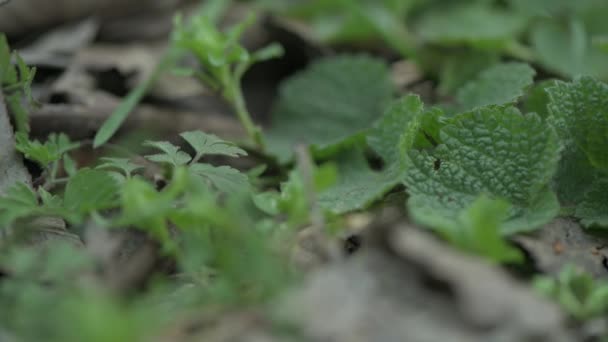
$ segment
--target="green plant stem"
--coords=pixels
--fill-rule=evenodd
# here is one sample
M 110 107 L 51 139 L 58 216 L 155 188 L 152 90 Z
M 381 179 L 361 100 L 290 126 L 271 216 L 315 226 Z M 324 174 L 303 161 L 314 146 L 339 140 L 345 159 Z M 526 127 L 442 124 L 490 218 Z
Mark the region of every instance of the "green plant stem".
M 225 95 L 226 99 L 232 106 L 248 136 L 261 151 L 264 151 L 265 147 L 259 127 L 252 121 L 251 116 L 246 106 L 243 94 L 238 82 L 229 82 L 231 83 L 227 90 Z

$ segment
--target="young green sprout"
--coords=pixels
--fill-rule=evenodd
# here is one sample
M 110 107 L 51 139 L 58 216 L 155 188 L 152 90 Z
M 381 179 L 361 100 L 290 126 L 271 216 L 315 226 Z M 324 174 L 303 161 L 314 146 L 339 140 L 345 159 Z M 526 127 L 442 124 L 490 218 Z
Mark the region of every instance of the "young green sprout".
M 240 40 L 245 30 L 255 22 L 255 15 L 248 16 L 245 20 L 223 32 L 219 30 L 211 17 L 203 13 L 192 18 L 188 23 L 184 23 L 182 17 L 178 15 L 175 19 L 175 27 L 172 38 L 175 46 L 191 53 L 195 56 L 200 66 L 200 70 L 187 70 L 204 85 L 221 94 L 224 99 L 230 104 L 245 129 L 248 136 L 260 150 L 264 150 L 264 144 L 260 129 L 252 120 L 245 102 L 241 86 L 241 81 L 244 74 L 253 64 L 283 55 L 283 48 L 277 44 L 272 44 L 252 53 L 248 52 L 246 48 L 241 45 Z

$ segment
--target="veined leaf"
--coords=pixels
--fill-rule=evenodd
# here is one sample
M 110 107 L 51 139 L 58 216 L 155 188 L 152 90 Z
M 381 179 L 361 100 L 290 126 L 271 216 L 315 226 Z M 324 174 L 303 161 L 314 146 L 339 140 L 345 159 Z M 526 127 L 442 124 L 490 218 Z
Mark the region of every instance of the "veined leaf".
M 441 143 L 433 150 L 412 150 L 409 155 L 411 161 L 405 181 L 410 196 L 408 206 L 413 217 L 419 223 L 430 226 L 450 224 L 462 209 L 468 207 L 480 194 L 486 194 L 493 198 L 503 198 L 513 207 L 508 218 L 501 228 L 503 234 L 534 229 L 550 220 L 557 214 L 559 207 L 555 196 L 547 187 L 556 170 L 560 148 L 555 132 L 536 115 L 523 115 L 513 107 L 489 106 L 454 116 L 440 131 Z

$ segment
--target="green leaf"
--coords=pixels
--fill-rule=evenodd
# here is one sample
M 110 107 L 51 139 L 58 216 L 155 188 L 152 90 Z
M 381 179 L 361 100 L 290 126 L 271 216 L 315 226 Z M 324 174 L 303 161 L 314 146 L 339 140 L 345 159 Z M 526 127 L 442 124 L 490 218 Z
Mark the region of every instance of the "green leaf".
M 577 203 L 574 215 L 581 220 L 581 224 L 589 228 L 608 228 L 608 177 L 605 176 L 597 180 L 588 186 L 588 190 L 584 195 L 581 201 Z
M 560 209 L 555 196 L 547 187 L 555 172 L 559 158 L 560 147 L 555 132 L 534 114 L 523 115 L 513 107 L 490 106 L 457 115 L 449 120 L 440 130 L 440 144 L 433 150 L 412 150 L 409 155 L 412 164 L 408 169 L 405 181 L 410 196 L 408 207 L 414 220 L 421 224 L 429 226 L 444 225 L 453 220 L 481 194 L 506 200 L 512 207 L 507 220 L 500 229 L 503 234 L 534 229 L 553 218 Z
M 103 163 L 95 167 L 98 169 L 117 169 L 121 171 L 125 178 L 130 178 L 134 172 L 140 169 L 143 169 L 143 166 L 135 164 L 128 158 L 116 158 L 104 157 L 100 159 Z
M 0 198 L 0 231 L 4 228 L 6 228 L 12 224 L 15 220 L 28 216 L 38 207 L 38 202 L 36 194 L 30 187 L 22 183 L 17 183 L 10 187 L 5 196 Z
M 573 143 L 584 152 L 593 166 L 603 170 L 608 170 L 608 155 L 605 150 L 608 146 L 608 85 L 589 77 L 584 77 L 575 81 L 567 83 L 563 82 L 558 82 L 552 87 L 547 88 L 550 98 L 549 110 L 552 116 L 552 122 L 567 144 Z
M 514 103 L 524 94 L 524 90 L 532 84 L 535 72 L 529 65 L 522 63 L 502 63 L 493 66 L 483 71 L 476 79 L 469 82 L 459 90 L 456 97 L 463 110 L 468 110 L 488 105 L 500 105 Z
M 350 149 L 339 154 L 335 159 L 339 173 L 338 181 L 334 185 L 319 193 L 319 202 L 321 206 L 335 213 L 342 213 L 365 208 L 388 192 L 403 180 L 406 168 L 404 155 L 406 150 L 414 143 L 414 138 L 419 126 L 418 120 L 424 115 L 423 104 L 418 96 L 410 95 L 392 104 L 381 119 L 374 126 L 367 138 L 369 146 L 381 157 L 385 164 L 381 171 L 372 170 L 361 148 Z
M 200 131 L 191 131 L 189 132 L 185 132 L 180 134 L 194 149 L 196 153 L 194 160 L 196 161 L 205 155 L 223 155 L 233 157 L 246 156 L 247 152 L 240 148 L 231 142 L 223 140 L 214 135 L 204 133 Z
M 66 186 L 64 197 L 64 205 L 66 209 L 72 210 L 83 214 L 87 214 L 91 212 L 110 208 L 117 204 L 117 196 L 119 192 L 118 184 L 112 176 L 107 172 L 99 170 L 81 169 L 74 176 L 70 178 Z
M 544 276 L 538 277 L 534 280 L 534 286 L 539 292 L 548 297 L 557 301 L 570 315 L 579 320 L 588 320 L 601 317 L 608 312 L 608 283 L 600 280 L 594 280 L 591 275 L 576 268 L 573 265 L 569 264 L 560 272 L 557 278 L 553 278 Z
M 425 42 L 449 45 L 456 45 L 465 44 L 485 48 L 500 48 L 524 29 L 527 21 L 525 17 L 513 12 L 476 3 L 470 3 L 465 5 L 447 6 L 440 6 L 436 9 L 424 13 L 415 26 L 416 31 Z
M 43 144 L 36 140 L 30 140 L 24 132 L 16 133 L 16 149 L 25 155 L 25 157 L 38 163 L 41 167 L 46 168 L 52 163 L 60 160 L 64 154 L 74 149 L 78 148 L 80 144 L 75 142 L 71 142 L 68 136 L 62 133 L 58 135 L 55 133 L 50 134 L 48 140 Z
M 184 152 L 180 150 L 180 148 L 168 142 L 164 141 L 146 141 L 143 146 L 148 146 L 153 147 L 160 150 L 165 153 L 149 155 L 145 156 L 148 160 L 159 163 L 167 163 L 173 166 L 178 166 L 185 165 L 192 160 L 191 156 Z
M 438 230 L 440 234 L 457 247 L 465 251 L 470 252 L 485 257 L 494 262 L 518 262 L 523 261 L 523 256 L 520 251 L 514 246 L 506 242 L 502 236 L 501 227 L 504 220 L 508 217 L 510 206 L 506 201 L 502 200 L 492 199 L 483 195 L 474 200 L 470 206 L 462 210 L 454 221 L 445 222 L 448 225 L 431 227 Z
M 606 54 L 597 47 L 593 45 L 584 25 L 579 19 L 571 19 L 568 25 L 564 25 L 558 21 L 554 20 L 548 20 L 540 22 L 533 28 L 531 35 L 531 41 L 539 62 L 544 67 L 563 76 L 570 77 L 574 77 L 584 75 L 594 76 L 602 79 L 608 79 L 608 65 L 606 62 Z
M 220 166 L 218 167 L 207 164 L 198 163 L 190 165 L 189 169 L 192 173 L 202 178 L 207 185 L 218 191 L 232 194 L 242 192 L 246 192 L 250 190 L 250 186 L 249 179 L 246 174 L 244 174 L 237 170 L 228 166 Z
M 293 146 L 297 144 L 310 144 L 320 149 L 327 148 L 343 141 L 347 138 L 367 130 L 381 115 L 391 98 L 393 91 L 387 67 L 381 60 L 365 56 L 344 55 L 336 57 L 323 59 L 281 84 L 279 100 L 273 112 L 271 127 L 268 132 L 268 140 L 269 150 L 284 161 L 290 157 Z

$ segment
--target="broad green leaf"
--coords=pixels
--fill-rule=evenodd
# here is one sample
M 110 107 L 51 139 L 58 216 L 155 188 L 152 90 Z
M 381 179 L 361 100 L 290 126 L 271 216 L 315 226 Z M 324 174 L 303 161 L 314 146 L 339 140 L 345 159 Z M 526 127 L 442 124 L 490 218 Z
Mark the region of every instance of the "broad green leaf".
M 459 89 L 472 79 L 476 78 L 482 71 L 489 68 L 499 62 L 499 55 L 498 53 L 477 49 L 470 49 L 465 51 L 446 54 L 441 51 L 436 54 L 440 54 L 441 63 L 432 62 L 427 67 L 434 71 L 438 63 L 440 68 L 439 75 L 438 93 L 445 95 L 453 95 Z M 422 63 L 426 63 L 423 59 Z
M 608 177 L 605 176 L 597 180 L 589 186 L 587 191 L 581 201 L 577 203 L 574 215 L 581 220 L 581 222 L 585 227 L 608 228 Z
M 207 164 L 197 163 L 191 165 L 189 168 L 192 173 L 202 178 L 207 185 L 208 186 L 218 191 L 232 194 L 242 192 L 246 192 L 250 190 L 250 185 L 248 176 L 229 166 L 214 166 Z
M 151 161 L 159 163 L 167 163 L 173 166 L 180 166 L 189 163 L 193 158 L 185 152 L 181 151 L 179 147 L 165 141 L 146 141 L 143 146 L 148 146 L 153 147 L 160 150 L 165 153 L 149 155 L 144 156 Z
M 408 207 L 412 216 L 418 223 L 430 226 L 444 225 L 453 220 L 481 194 L 506 200 L 512 207 L 507 219 L 500 230 L 504 234 L 534 229 L 553 218 L 559 209 L 555 195 L 547 189 L 558 163 L 560 147 L 555 132 L 534 114 L 523 115 L 513 107 L 489 106 L 454 116 L 440 131 L 440 144 L 433 150 L 412 150 L 409 154 L 411 161 L 405 181 L 410 197 Z
M 330 147 L 356 134 L 368 130 L 381 115 L 391 98 L 393 91 L 387 67 L 381 60 L 365 56 L 344 55 L 336 57 L 323 59 L 284 82 L 280 88 L 279 99 L 272 116 L 272 124 L 268 132 L 268 140 L 269 150 L 284 161 L 290 157 L 293 146 L 299 143 L 313 145 L 320 149 Z
M 567 144 L 574 142 L 587 156 L 593 166 L 603 170 L 608 170 L 608 154 L 606 150 L 608 146 L 608 84 L 601 82 L 589 77 L 584 77 L 575 81 L 567 83 L 563 82 L 558 82 L 552 87 L 547 88 L 550 98 L 549 110 L 552 116 L 552 121 Z
M 403 180 L 406 168 L 404 155 L 404 151 L 413 144 L 421 117 L 425 115 L 422 103 L 418 96 L 410 95 L 392 104 L 381 119 L 374 126 L 367 138 L 368 145 L 381 157 L 385 164 L 382 170 L 378 171 L 372 170 L 360 148 L 350 150 L 340 153 L 335 161 L 339 171 L 338 182 L 319 194 L 319 203 L 325 208 L 336 213 L 341 213 L 363 209 L 376 200 L 380 198 Z
M 456 45 L 465 44 L 478 47 L 500 48 L 524 29 L 527 22 L 526 18 L 516 13 L 501 9 L 475 3 L 470 3 L 465 5 L 439 6 L 435 9 L 424 13 L 415 26 L 416 31 L 425 42 L 449 45 Z
M 64 197 L 64 204 L 65 208 L 84 214 L 94 211 L 106 209 L 110 208 L 116 204 L 119 191 L 118 184 L 112 176 L 107 172 L 99 170 L 85 169 L 81 169 L 74 176 L 70 178 L 66 186 Z
M 584 25 L 579 19 L 573 19 L 566 26 L 557 21 L 542 21 L 535 25 L 531 34 L 531 42 L 533 46 L 539 62 L 544 67 L 563 76 L 570 77 L 574 77 L 584 75 L 594 76 L 602 79 L 608 79 L 608 63 L 606 63 L 606 54 L 593 45 Z
M 196 153 L 194 160 L 196 160 L 205 155 L 223 155 L 233 157 L 246 156 L 247 152 L 240 148 L 231 142 L 223 140 L 214 135 L 204 133 L 200 131 L 191 131 L 180 134 L 194 149 Z
M 483 71 L 476 79 L 469 82 L 460 89 L 456 96 L 461 107 L 465 110 L 469 110 L 488 105 L 500 105 L 514 103 L 524 94 L 524 90 L 532 84 L 535 72 L 529 65 L 522 63 L 501 63 L 493 66 Z

